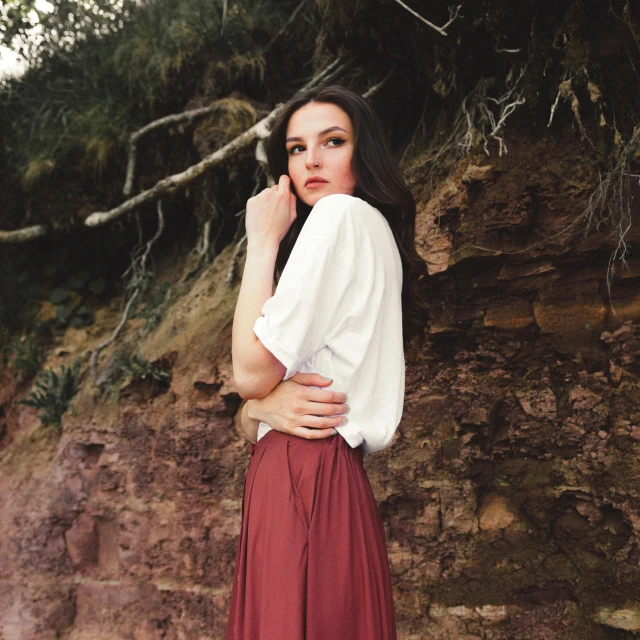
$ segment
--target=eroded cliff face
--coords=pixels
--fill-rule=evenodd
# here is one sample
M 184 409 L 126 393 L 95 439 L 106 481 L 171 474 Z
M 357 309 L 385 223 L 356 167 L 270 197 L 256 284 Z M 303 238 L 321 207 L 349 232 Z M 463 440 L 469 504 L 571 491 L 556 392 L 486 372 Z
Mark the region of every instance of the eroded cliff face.
M 520 132 L 502 157 L 469 156 L 432 190 L 413 180 L 419 204 L 416 245 L 430 266 L 423 290 L 429 307 L 429 339 L 407 352 L 406 408 L 392 447 L 364 459 L 386 528 L 400 638 L 415 640 L 627 638 L 624 627 L 638 629 L 640 576 L 640 391 L 640 263 L 634 258 L 627 271 L 618 267 L 609 293 L 606 283 L 607 262 L 618 240 L 605 229 L 580 238 L 585 203 L 598 182 L 597 170 L 582 159 L 575 131 L 535 141 Z M 143 355 L 171 373 L 164 384 L 135 380 L 123 387 L 119 404 L 101 400 L 88 376 L 65 417 L 60 437 L 40 425 L 34 410 L 16 404 L 26 394 L 4 370 L 0 406 L 5 430 L 0 457 L 0 628 L 5 639 L 210 639 L 223 637 L 240 522 L 242 489 L 249 453 L 239 431 L 239 397 L 233 383 L 230 356 L 231 325 L 238 285 L 225 284 L 235 248 L 229 246 L 194 282 L 184 278 L 189 264 L 165 264 L 160 276 L 182 291 L 154 332 L 138 342 Z M 87 329 L 66 331 L 45 366 L 57 365 L 84 354 L 111 333 L 119 315 L 116 301 Z M 132 321 L 121 341 L 136 341 L 137 324 Z

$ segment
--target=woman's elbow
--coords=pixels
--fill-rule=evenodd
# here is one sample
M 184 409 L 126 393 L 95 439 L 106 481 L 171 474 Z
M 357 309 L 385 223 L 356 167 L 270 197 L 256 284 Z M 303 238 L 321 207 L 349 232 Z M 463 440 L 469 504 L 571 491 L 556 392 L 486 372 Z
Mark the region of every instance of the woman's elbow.
M 247 375 L 239 375 L 234 372 L 234 379 L 238 393 L 243 400 L 260 399 L 266 396 L 274 387 L 266 384 L 264 380 L 257 376 Z
M 258 397 L 259 390 L 255 384 L 249 377 L 243 377 L 234 373 L 234 379 L 238 394 L 245 400 L 257 399 Z
M 262 363 L 257 367 L 251 368 L 233 367 L 234 380 L 240 396 L 244 399 L 261 399 L 270 393 L 279 383 L 283 379 L 286 369 L 277 359 L 270 354 L 268 362 Z

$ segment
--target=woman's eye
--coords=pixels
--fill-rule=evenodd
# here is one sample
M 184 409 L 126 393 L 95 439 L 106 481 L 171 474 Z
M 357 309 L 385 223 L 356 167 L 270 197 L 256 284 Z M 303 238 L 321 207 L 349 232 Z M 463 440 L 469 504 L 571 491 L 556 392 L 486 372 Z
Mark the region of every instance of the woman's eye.
M 296 153 L 295 152 L 295 150 L 298 149 L 302 149 L 302 146 L 300 145 L 295 145 L 291 147 L 290 148 L 288 152 L 290 154 Z
M 335 144 L 330 146 L 339 146 L 345 142 L 343 139 L 339 138 L 332 138 L 327 141 L 327 144 L 334 142 Z

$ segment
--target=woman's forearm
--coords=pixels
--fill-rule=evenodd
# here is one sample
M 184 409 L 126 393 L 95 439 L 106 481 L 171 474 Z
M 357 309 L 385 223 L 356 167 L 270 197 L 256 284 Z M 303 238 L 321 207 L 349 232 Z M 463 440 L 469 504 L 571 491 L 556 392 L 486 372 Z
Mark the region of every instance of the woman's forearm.
M 261 342 L 252 330 L 266 300 L 271 297 L 273 289 L 273 278 L 278 247 L 277 243 L 264 241 L 247 244 L 247 253 L 241 285 L 235 310 L 232 333 L 232 357 L 234 378 L 240 395 L 246 399 L 264 397 L 283 378 L 286 368 Z

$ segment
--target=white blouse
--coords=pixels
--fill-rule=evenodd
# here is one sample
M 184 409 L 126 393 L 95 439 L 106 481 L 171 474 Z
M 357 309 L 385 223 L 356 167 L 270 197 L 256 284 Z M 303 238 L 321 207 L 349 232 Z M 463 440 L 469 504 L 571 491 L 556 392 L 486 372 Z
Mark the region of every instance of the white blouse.
M 403 411 L 405 383 L 401 296 L 403 279 L 401 258 L 390 226 L 378 209 L 359 198 L 344 194 L 333 194 L 321 198 L 312 209 L 301 230 L 272 297 L 265 302 L 253 330 L 264 345 L 286 368 L 284 381 L 298 372 L 317 373 L 334 380 L 325 388 L 347 393 L 348 424 L 336 427 L 338 432 L 353 448 L 360 446 L 363 454 L 369 454 L 390 445 Z M 258 440 L 272 428 L 264 422 L 259 423 Z

